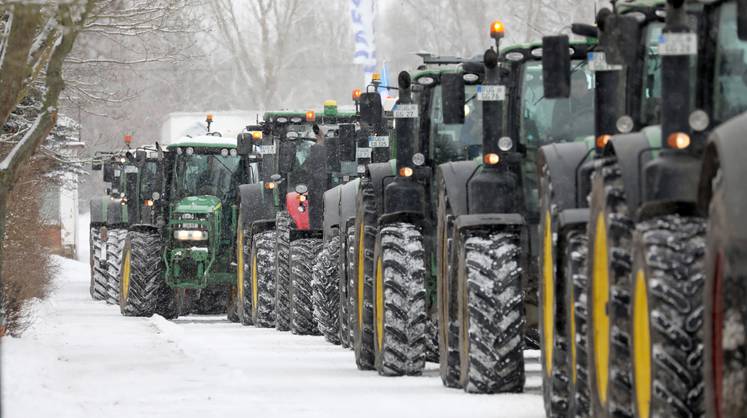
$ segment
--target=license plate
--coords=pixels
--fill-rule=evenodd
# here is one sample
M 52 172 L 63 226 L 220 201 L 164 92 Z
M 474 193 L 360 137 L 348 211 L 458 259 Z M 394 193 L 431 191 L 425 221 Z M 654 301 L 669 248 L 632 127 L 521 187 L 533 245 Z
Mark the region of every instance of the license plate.
M 658 51 L 659 55 L 666 56 L 697 55 L 697 50 L 698 46 L 697 41 L 697 35 L 694 33 L 665 33 L 660 36 L 659 40 Z
M 505 86 L 499 85 L 478 85 L 477 88 L 477 97 L 478 101 L 501 101 L 505 100 L 505 96 L 506 92 Z
M 622 70 L 622 66 L 618 65 L 611 65 L 607 62 L 606 58 L 606 54 L 603 52 L 588 53 L 588 67 L 590 71 L 594 72 L 617 71 Z
M 372 148 L 357 148 L 356 153 L 356 158 L 359 159 L 370 159 L 372 154 Z
M 370 136 L 369 139 L 369 147 L 372 148 L 384 148 L 389 147 L 389 137 L 387 136 Z
M 187 229 L 198 229 L 199 227 L 199 225 L 194 223 L 182 223 L 182 228 Z
M 276 153 L 276 150 L 275 145 L 263 145 L 259 146 L 259 153 L 262 155 L 271 155 Z
M 417 118 L 419 115 L 418 106 L 415 104 L 397 104 L 393 110 L 393 114 L 394 118 L 400 119 L 413 118 Z

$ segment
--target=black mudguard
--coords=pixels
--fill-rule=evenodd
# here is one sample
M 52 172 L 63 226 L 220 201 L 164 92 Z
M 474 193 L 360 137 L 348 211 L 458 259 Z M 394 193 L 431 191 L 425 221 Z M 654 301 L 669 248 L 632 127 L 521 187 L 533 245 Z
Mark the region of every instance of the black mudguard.
M 744 184 L 747 174 L 747 147 L 745 147 L 745 132 L 747 132 L 747 113 L 736 117 L 718 127 L 712 134 L 706 147 L 698 189 L 698 206 L 703 214 L 707 215 L 713 194 L 713 182 L 717 175 L 725 192 L 723 201 L 716 204 L 724 205 L 723 211 L 727 218 L 726 224 L 731 226 L 726 230 L 721 232 L 727 236 L 721 238 L 728 242 L 747 242 L 747 222 L 744 221 L 747 214 L 747 189 Z
M 632 216 L 640 205 L 642 196 L 641 183 L 641 175 L 643 168 L 647 164 L 652 160 L 653 153 L 649 151 L 652 147 L 644 132 L 630 133 L 632 134 L 615 135 L 608 143 L 603 152 L 603 156 L 616 156 L 618 164 L 620 168 L 626 197 L 627 205 Z
M 453 215 L 458 216 L 465 215 L 470 213 L 468 205 L 467 190 L 467 183 L 478 167 L 477 163 L 473 161 L 448 162 L 438 166 L 436 185 L 445 184 L 446 192 Z
M 558 223 L 559 231 L 563 231 L 578 226 L 586 226 L 590 218 L 590 208 L 582 208 L 580 209 L 567 209 L 560 212 L 558 216 Z
M 526 222 L 523 216 L 519 214 L 475 214 L 471 215 L 467 214 L 456 217 L 455 224 L 458 231 L 473 229 L 490 228 L 488 229 L 520 228 L 526 224 Z
M 264 188 L 264 182 L 244 185 L 239 186 L 240 213 L 243 224 L 239 227 L 250 228 L 254 229 L 255 224 L 258 228 L 262 225 L 270 224 L 270 228 L 274 227 L 275 217 L 275 208 L 272 190 L 268 190 Z
M 358 189 L 360 184 L 360 179 L 356 179 L 343 185 L 342 184 L 340 209 L 341 227 L 345 227 L 341 232 L 345 233 L 346 227 L 350 222 L 352 220 L 354 224 L 357 208 L 356 207 Z
M 330 239 L 333 235 L 334 230 L 340 228 L 342 224 L 341 210 L 342 184 L 329 190 L 324 193 L 324 205 L 323 228 L 323 234 L 325 241 Z
M 366 171 L 366 175 L 371 179 L 371 183 L 374 189 L 374 193 L 376 202 L 377 216 L 380 216 L 384 210 L 384 188 L 385 182 L 389 182 L 393 180 L 394 176 L 394 169 L 391 161 L 384 163 L 374 163 L 368 164 Z
M 111 199 L 107 196 L 103 197 L 99 197 L 91 199 L 89 203 L 90 207 L 90 226 L 95 227 L 106 225 L 108 218 L 108 206 Z
M 581 182 L 579 168 L 583 162 L 589 158 L 589 150 L 586 142 L 573 142 L 571 143 L 556 143 L 541 147 L 538 154 L 537 165 L 539 176 L 543 174 L 542 170 L 546 165 L 552 180 L 553 194 L 553 204 L 559 211 L 586 206 L 585 201 L 587 193 L 579 192 L 578 188 L 583 188 Z
M 107 224 L 110 229 L 114 229 L 127 227 L 128 223 L 127 216 L 127 212 L 122 204 L 119 200 L 113 200 L 109 199 L 105 204 L 107 205 Z

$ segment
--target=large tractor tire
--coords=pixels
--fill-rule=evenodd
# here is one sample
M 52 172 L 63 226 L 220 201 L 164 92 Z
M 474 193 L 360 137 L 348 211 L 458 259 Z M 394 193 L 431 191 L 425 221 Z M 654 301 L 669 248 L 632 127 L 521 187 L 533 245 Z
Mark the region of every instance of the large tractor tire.
M 743 268 L 738 268 L 744 265 L 744 242 L 732 241 L 729 231 L 732 227 L 726 214 L 724 176 L 719 173 L 713 182 L 714 186 L 709 208 L 707 243 L 704 324 L 704 350 L 706 409 L 706 418 L 747 417 L 747 302 L 747 277 Z
M 458 311 L 460 326 L 460 377 L 462 387 L 469 393 L 499 393 L 523 391 L 525 380 L 523 349 L 525 320 L 522 280 L 520 235 L 516 233 L 494 233 L 471 231 L 457 235 L 455 245 L 459 255 L 458 272 L 459 276 Z
M 261 328 L 270 328 L 275 326 L 275 271 L 272 258 L 274 252 L 275 234 L 275 230 L 270 230 L 257 234 L 254 238 L 251 250 L 251 296 L 252 300 L 251 307 L 251 320 L 254 325 Z
M 274 253 L 274 261 L 276 287 L 275 298 L 275 303 L 276 329 L 280 331 L 286 331 L 290 330 L 291 320 L 290 297 L 291 284 L 290 273 L 290 232 L 292 225 L 292 219 L 287 211 L 280 211 L 276 216 L 276 231 Z
M 628 332 L 632 339 L 632 355 L 634 411 L 636 417 L 700 417 L 704 414 L 703 357 L 703 341 L 702 328 L 705 240 L 705 220 L 698 218 L 667 215 L 644 221 L 637 226 L 633 244 L 634 251 L 631 328 Z
M 328 342 L 336 345 L 340 345 L 340 300 L 339 275 L 340 239 L 339 234 L 335 231 L 334 237 L 324 244 L 322 250 L 316 258 L 313 271 L 313 278 L 312 285 L 313 293 L 312 297 L 315 321 L 317 321 L 319 330 Z
M 341 345 L 345 348 L 352 348 L 354 339 L 353 335 L 352 326 L 353 317 L 352 312 L 353 301 L 351 290 L 350 279 L 354 273 L 355 235 L 355 226 L 348 227 L 345 235 L 341 238 L 345 240 L 344 246 L 341 246 L 339 269 L 338 273 L 339 277 L 340 300 L 339 301 L 340 311 L 339 315 L 340 319 L 340 337 Z
M 632 256 L 632 234 L 634 226 L 629 214 L 620 168 L 615 157 L 601 159 L 592 176 L 591 215 L 588 232 L 589 240 L 589 256 L 587 290 L 588 316 L 590 397 L 591 417 L 632 417 L 632 402 L 630 360 L 630 300 Z
M 160 235 L 157 231 L 145 232 L 132 231 L 128 233 L 123 249 L 123 251 L 119 297 L 119 303 L 121 314 L 125 316 L 133 316 L 148 317 L 156 313 L 163 295 L 170 291 L 162 275 L 163 268 L 162 253 L 163 243 Z
M 113 229 L 108 231 L 108 236 L 106 248 L 107 252 L 106 261 L 107 293 L 106 302 L 110 304 L 118 304 L 119 300 L 120 280 L 120 272 L 122 265 L 123 250 L 128 231 L 124 229 Z
M 376 271 L 374 282 L 374 308 L 375 366 L 381 376 L 421 375 L 425 366 L 426 354 L 426 341 L 429 337 L 426 333 L 427 312 L 426 307 L 426 277 L 424 239 L 419 227 L 407 223 L 398 223 L 385 226 L 380 230 L 375 249 Z
M 197 298 L 192 302 L 191 307 L 192 312 L 203 315 L 218 315 L 226 313 L 229 299 L 229 294 L 231 287 L 224 284 L 217 285 L 211 285 L 199 290 Z
M 100 234 L 101 232 L 100 228 L 91 228 L 90 237 L 90 260 L 91 276 L 90 291 L 91 297 L 95 300 L 106 300 L 107 296 L 107 284 L 106 271 L 102 267 L 103 260 L 102 255 L 102 242 Z
M 458 292 L 457 261 L 453 237 L 454 230 L 452 213 L 449 203 L 445 185 L 443 181 L 439 186 L 439 196 L 437 226 L 437 265 L 438 269 L 437 284 L 439 368 L 442 381 L 446 387 L 461 388 L 460 380 L 459 355 L 459 332 L 457 292 Z
M 245 326 L 252 325 L 252 304 L 253 300 L 252 295 L 252 270 L 253 260 L 250 245 L 252 237 L 247 235 L 247 231 L 244 229 L 242 216 L 240 214 L 237 230 L 237 246 L 236 250 L 237 268 L 236 275 L 237 281 L 235 287 L 236 291 L 234 299 L 234 309 L 238 318 L 238 322 Z
M 355 359 L 357 367 L 362 370 L 370 370 L 375 368 L 373 317 L 374 252 L 376 240 L 377 221 L 375 196 L 373 186 L 369 177 L 363 177 L 357 199 L 356 231 L 355 236 L 355 252 L 354 256 L 355 268 L 351 278 L 351 289 L 354 301 L 352 309 L 354 315 L 353 326 Z
M 322 241 L 318 239 L 300 239 L 292 242 L 290 248 L 290 257 L 291 281 L 290 298 L 291 320 L 290 329 L 293 334 L 300 335 L 319 335 L 317 323 L 314 317 L 312 298 L 312 270 L 315 259 L 322 247 Z
M 229 292 L 229 296 L 227 306 L 227 319 L 229 322 L 236 323 L 240 322 L 240 319 L 238 311 L 238 304 L 237 300 L 238 296 L 238 290 L 236 286 L 231 286 Z
M 588 245 L 587 233 L 584 227 L 580 227 L 565 232 L 562 241 L 562 267 L 564 284 L 562 297 L 564 301 L 563 306 L 564 310 L 563 319 L 564 333 L 567 337 L 567 363 L 561 363 L 564 356 L 553 356 L 553 363 L 554 370 L 559 371 L 556 382 L 562 384 L 561 376 L 568 376 L 567 402 L 566 412 L 568 417 L 585 418 L 589 417 L 588 357 L 587 340 L 587 306 L 586 297 Z

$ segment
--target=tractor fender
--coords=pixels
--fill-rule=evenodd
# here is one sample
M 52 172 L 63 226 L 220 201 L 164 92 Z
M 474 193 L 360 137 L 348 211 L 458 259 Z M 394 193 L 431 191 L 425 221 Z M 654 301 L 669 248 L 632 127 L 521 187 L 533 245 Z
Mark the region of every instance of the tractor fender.
M 545 166 L 551 177 L 553 190 L 552 203 L 559 211 L 585 206 L 579 200 L 587 198 L 585 194 L 581 196 L 576 187 L 580 187 L 578 176 L 578 169 L 589 154 L 589 146 L 584 142 L 571 142 L 569 143 L 556 143 L 541 147 L 538 154 L 537 165 L 539 176 L 543 176 L 543 170 Z
M 360 184 L 360 179 L 356 179 L 341 186 L 341 200 L 340 207 L 341 227 L 346 225 L 349 219 L 354 219 L 356 215 L 356 206 L 358 189 Z
M 558 216 L 558 221 L 559 231 L 563 231 L 567 229 L 579 226 L 586 226 L 590 218 L 590 208 L 582 208 L 580 209 L 567 209 L 560 212 Z
M 323 228 L 323 232 L 325 239 L 332 238 L 334 228 L 340 228 L 341 222 L 341 207 L 342 185 L 339 185 L 325 192 L 323 197 L 324 201 Z
M 243 222 L 240 226 L 245 228 L 259 221 L 274 221 L 275 217 L 275 210 L 272 191 L 264 189 L 264 182 L 252 184 L 239 185 L 240 213 Z
M 126 207 L 118 200 L 110 200 L 106 202 L 107 208 L 107 222 L 106 222 L 110 229 L 113 229 L 126 226 L 128 224 Z
M 390 182 L 394 177 L 394 169 L 393 160 L 385 163 L 374 163 L 368 164 L 366 171 L 366 175 L 370 178 L 372 186 L 373 186 L 376 203 L 377 215 L 383 214 L 384 208 L 384 184 L 388 178 Z
M 520 214 L 467 214 L 456 217 L 455 224 L 458 231 L 473 229 L 479 229 L 483 228 L 494 229 L 504 229 L 502 228 L 516 229 L 520 228 L 526 224 L 524 217 Z
M 106 225 L 108 218 L 108 204 L 111 199 L 107 196 L 105 197 L 99 197 L 91 199 L 89 203 L 90 207 L 90 226 L 97 226 Z
M 743 182 L 747 177 L 747 151 L 744 140 L 744 133 L 747 129 L 747 112 L 726 122 L 713 131 L 707 143 L 704 155 L 698 190 L 698 205 L 703 215 L 708 213 L 713 195 L 713 184 L 717 177 L 724 192 L 722 201 L 712 203 L 723 205 L 722 212 L 727 217 L 726 224 L 731 226 L 720 232 L 728 236 L 722 238 L 727 242 L 743 241 L 747 240 L 747 225 L 744 221 L 747 210 L 747 195 Z
M 653 158 L 652 148 L 657 149 L 661 147 L 660 134 L 661 130 L 660 126 L 646 128 L 639 132 L 627 134 L 616 135 L 607 143 L 602 155 L 608 157 L 616 156 L 621 173 L 627 204 L 632 217 L 641 203 L 642 192 L 641 187 L 641 176 L 643 169 Z M 659 138 L 657 142 L 657 130 Z
M 460 161 L 456 162 L 450 162 L 439 165 L 437 171 L 437 185 L 445 184 L 445 193 L 454 216 L 459 216 L 469 214 L 467 186 L 468 182 L 475 172 L 478 167 L 477 163 L 473 161 Z

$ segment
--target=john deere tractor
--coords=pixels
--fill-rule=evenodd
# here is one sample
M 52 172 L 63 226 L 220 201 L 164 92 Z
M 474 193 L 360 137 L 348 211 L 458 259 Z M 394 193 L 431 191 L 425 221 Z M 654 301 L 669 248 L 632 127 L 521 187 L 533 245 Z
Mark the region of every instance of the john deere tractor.
M 120 306 L 123 315 L 148 316 L 157 313 L 172 318 L 190 308 L 202 312 L 225 311 L 230 287 L 236 283 L 236 227 L 238 220 L 238 185 L 256 181 L 254 161 L 250 155 L 239 155 L 235 139 L 222 138 L 217 132 L 198 137 L 186 137 L 169 145 L 166 151 L 158 155 L 164 176 L 155 176 L 156 190 L 162 190 L 145 197 L 146 206 L 155 208 L 150 216 L 130 227 L 125 244 L 122 270 Z

